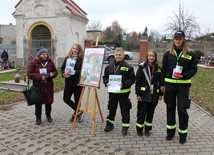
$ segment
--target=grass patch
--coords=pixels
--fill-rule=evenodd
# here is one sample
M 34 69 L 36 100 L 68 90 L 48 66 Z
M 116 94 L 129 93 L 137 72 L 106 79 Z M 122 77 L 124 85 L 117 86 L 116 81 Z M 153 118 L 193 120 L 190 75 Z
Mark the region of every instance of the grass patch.
M 198 71 L 196 75 L 192 78 L 192 84 L 190 94 L 191 97 L 195 102 L 208 111 L 213 115 L 214 115 L 214 81 L 213 76 L 214 78 L 214 69 L 212 68 L 206 68 L 198 67 Z
M 197 73 L 192 79 L 192 85 L 190 91 L 190 96 L 195 103 L 196 103 L 205 109 L 213 115 L 214 115 L 214 78 L 213 80 L 214 74 L 214 69 L 208 68 L 210 69 L 198 67 L 198 71 Z M 0 90 L 0 105 L 3 104 L 10 104 L 19 101 L 25 100 L 25 99 L 22 93 L 9 91 Z M 64 80 L 61 75 L 61 71 L 59 70 L 58 76 L 54 79 L 54 89 L 56 93 L 64 88 Z M 0 76 L 0 81 L 5 81 L 14 79 L 15 72 L 9 72 L 7 73 L 1 73 Z M 21 74 L 22 80 L 25 73 L 21 71 Z M 1 87 L 1 82 L 0 85 Z
M 9 91 L 4 90 L 0 90 L 0 105 L 7 104 L 12 104 L 12 103 L 25 100 L 23 93 L 19 92 Z M 62 78 L 60 69 L 58 72 L 58 76 L 54 79 L 54 91 L 57 92 L 63 89 L 64 87 L 64 78 Z M 0 76 L 0 81 L 4 81 L 13 80 L 14 78 L 14 76 L 16 72 L 15 71 L 13 72 L 1 73 Z M 22 71 L 20 72 L 21 76 L 21 80 L 23 80 L 24 76 L 26 73 Z M 1 82 L 0 85 L 1 86 L 2 86 Z

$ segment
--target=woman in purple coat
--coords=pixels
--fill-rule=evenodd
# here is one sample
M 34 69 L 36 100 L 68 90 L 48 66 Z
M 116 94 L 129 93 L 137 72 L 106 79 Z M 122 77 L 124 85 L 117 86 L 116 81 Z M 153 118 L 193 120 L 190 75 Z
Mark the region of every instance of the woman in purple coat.
M 49 57 L 47 48 L 41 47 L 37 49 L 37 51 L 36 58 L 31 61 L 28 66 L 28 70 L 27 74 L 29 79 L 33 80 L 33 86 L 38 87 L 40 90 L 42 94 L 43 98 L 43 101 L 44 102 L 35 104 L 35 110 L 36 120 L 36 124 L 39 125 L 41 124 L 42 106 L 42 104 L 45 104 L 45 109 L 46 117 L 48 122 L 52 122 L 51 114 L 51 110 L 52 106 L 51 105 L 53 102 L 54 89 L 53 78 L 55 78 L 57 76 L 58 72 L 53 62 Z

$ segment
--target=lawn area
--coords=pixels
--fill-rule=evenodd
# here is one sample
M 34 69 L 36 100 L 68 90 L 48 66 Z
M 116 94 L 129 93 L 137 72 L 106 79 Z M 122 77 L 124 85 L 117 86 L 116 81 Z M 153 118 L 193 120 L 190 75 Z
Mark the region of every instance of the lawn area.
M 0 105 L 3 104 L 9 104 L 19 101 L 25 100 L 24 95 L 20 92 L 16 92 L 10 91 L 0 90 Z M 62 78 L 60 70 L 59 71 L 58 75 L 54 80 L 54 88 L 55 92 L 62 90 L 64 87 L 64 79 Z M 15 72 L 0 73 L 0 81 L 4 81 L 13 80 L 14 78 L 14 76 L 16 72 L 14 71 Z M 20 72 L 21 76 L 22 81 L 25 74 L 25 72 Z M 0 86 L 1 88 L 1 84 L 0 82 Z
M 192 84 L 190 92 L 190 96 L 193 101 L 205 109 L 213 115 L 214 115 L 214 68 L 204 68 L 198 67 L 198 71 L 196 75 L 192 78 Z M 0 90 L 0 104 L 10 104 L 19 101 L 24 100 L 24 97 L 22 93 L 18 92 L 6 91 Z M 54 86 L 55 92 L 62 90 L 64 86 L 64 79 L 62 78 L 60 70 L 59 71 L 58 75 L 54 80 Z M 12 80 L 15 74 L 15 72 L 11 72 L 7 73 L 1 73 L 0 76 L 0 81 L 3 81 Z M 25 73 L 23 72 L 21 73 L 22 77 L 23 77 Z
M 214 115 L 214 68 L 206 68 L 198 67 L 198 71 L 196 75 L 192 78 L 192 83 L 190 97 L 191 95 L 192 100 L 196 101 L 194 102 L 196 103 L 208 111 L 213 115 Z

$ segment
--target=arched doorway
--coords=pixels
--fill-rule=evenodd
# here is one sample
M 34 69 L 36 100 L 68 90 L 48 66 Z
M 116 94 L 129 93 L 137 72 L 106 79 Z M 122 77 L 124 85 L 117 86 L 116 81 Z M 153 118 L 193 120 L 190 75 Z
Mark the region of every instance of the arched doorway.
M 46 48 L 47 48 L 50 53 L 51 58 L 54 55 L 51 52 L 51 34 L 49 28 L 44 25 L 39 25 L 35 27 L 34 27 L 32 31 L 31 38 L 31 47 L 32 51 L 31 55 L 34 56 L 36 55 L 36 50 L 37 48 L 42 46 Z
M 49 53 L 50 56 L 53 61 L 54 59 L 54 44 L 53 46 L 54 41 L 52 38 L 51 32 L 49 28 L 45 25 L 44 24 L 40 24 L 36 23 L 36 25 L 31 27 L 31 29 L 29 29 L 28 37 L 26 37 L 30 39 L 24 39 L 24 64 L 27 65 L 30 60 L 34 58 L 36 54 L 36 50 L 37 48 L 42 46 L 48 49 Z

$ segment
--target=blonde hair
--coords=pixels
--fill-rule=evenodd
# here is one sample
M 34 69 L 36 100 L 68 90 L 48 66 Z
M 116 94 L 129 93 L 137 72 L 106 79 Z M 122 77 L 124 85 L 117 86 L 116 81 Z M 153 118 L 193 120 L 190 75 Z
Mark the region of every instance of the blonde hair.
M 83 57 L 83 50 L 81 45 L 76 43 L 74 44 L 73 45 L 70 50 L 68 54 L 68 57 L 72 57 L 73 56 L 72 49 L 74 46 L 78 46 L 77 47 L 79 51 L 78 52 L 78 57 L 81 58 Z
M 114 54 L 116 52 L 120 52 L 124 53 L 124 49 L 122 47 L 118 47 L 114 50 Z
M 185 56 L 190 50 L 187 46 L 186 41 L 186 40 L 187 39 L 183 38 L 183 43 L 182 47 L 183 45 L 182 52 Z M 173 37 L 172 44 L 169 50 L 170 52 L 170 54 L 175 55 L 175 48 L 174 39 Z

